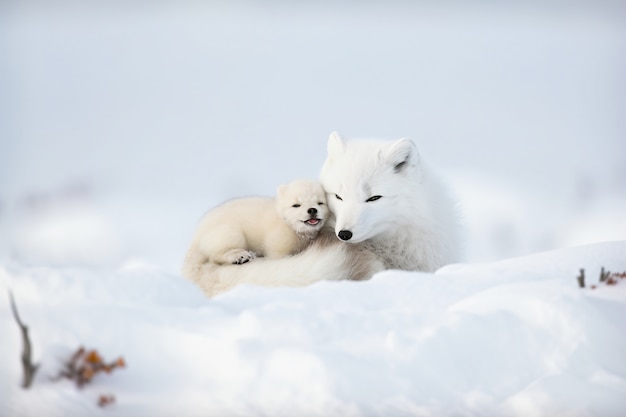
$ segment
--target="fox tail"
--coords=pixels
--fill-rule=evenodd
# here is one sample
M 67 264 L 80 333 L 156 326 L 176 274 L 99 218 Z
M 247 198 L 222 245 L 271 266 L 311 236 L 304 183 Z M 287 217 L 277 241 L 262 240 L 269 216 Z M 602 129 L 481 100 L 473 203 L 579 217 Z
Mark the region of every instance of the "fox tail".
M 258 258 L 241 265 L 219 265 L 209 262 L 193 247 L 188 251 L 183 267 L 183 275 L 198 285 L 209 298 L 228 290 L 240 284 L 252 284 L 264 286 L 288 286 L 295 287 L 306 286 L 321 280 L 363 280 L 384 269 L 383 263 L 371 252 L 359 245 L 339 242 L 332 231 L 320 235 L 312 244 L 303 251 L 295 255 L 276 259 Z

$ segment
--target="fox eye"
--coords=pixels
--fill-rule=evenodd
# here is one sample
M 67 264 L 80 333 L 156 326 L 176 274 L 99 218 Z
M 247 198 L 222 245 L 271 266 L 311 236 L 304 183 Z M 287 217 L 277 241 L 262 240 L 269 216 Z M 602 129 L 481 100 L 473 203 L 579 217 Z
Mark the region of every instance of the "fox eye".
M 343 201 L 343 199 L 337 194 L 335 194 L 336 199 L 341 200 L 339 201 Z
M 377 195 L 373 196 L 372 196 L 365 201 L 367 202 L 372 202 L 380 199 L 383 196 Z
M 318 202 L 318 206 L 319 204 L 320 206 L 325 204 L 322 202 Z
M 292 207 L 295 208 L 301 207 L 301 205 L 299 204 L 293 204 Z

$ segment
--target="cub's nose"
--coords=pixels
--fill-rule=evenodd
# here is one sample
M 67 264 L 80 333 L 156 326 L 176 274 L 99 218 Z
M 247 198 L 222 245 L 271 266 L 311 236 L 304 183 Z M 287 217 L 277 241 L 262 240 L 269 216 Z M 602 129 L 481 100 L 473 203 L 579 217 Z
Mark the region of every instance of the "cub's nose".
M 313 215 L 317 214 L 317 209 L 315 208 L 309 208 L 307 211 L 308 214 Z
M 348 230 L 341 230 L 340 232 L 339 230 L 338 236 L 341 240 L 346 241 L 350 240 L 352 236 L 352 232 Z

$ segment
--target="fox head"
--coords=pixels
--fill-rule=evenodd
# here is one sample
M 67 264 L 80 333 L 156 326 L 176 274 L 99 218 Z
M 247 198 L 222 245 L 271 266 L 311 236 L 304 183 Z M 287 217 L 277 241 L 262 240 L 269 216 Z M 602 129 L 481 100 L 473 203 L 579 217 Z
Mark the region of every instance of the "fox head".
M 276 197 L 276 207 L 278 212 L 282 218 L 297 234 L 311 238 L 316 237 L 327 219 L 329 212 L 327 205 L 325 192 L 321 184 L 317 181 L 303 180 L 296 180 L 278 187 Z
M 328 140 L 327 158 L 321 171 L 320 180 L 326 191 L 328 204 L 335 217 L 335 233 L 340 240 L 356 243 L 361 242 L 393 229 L 388 226 L 403 220 L 401 216 L 407 216 L 407 210 L 401 210 L 408 189 L 415 186 L 419 172 L 419 155 L 415 145 L 409 138 L 392 141 L 345 140 L 337 133 L 333 131 Z

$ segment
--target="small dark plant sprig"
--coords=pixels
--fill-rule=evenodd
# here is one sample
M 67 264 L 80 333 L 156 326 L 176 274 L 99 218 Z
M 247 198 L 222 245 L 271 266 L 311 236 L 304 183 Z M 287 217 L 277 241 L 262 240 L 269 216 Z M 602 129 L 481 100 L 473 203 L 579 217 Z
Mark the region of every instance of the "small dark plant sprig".
M 98 406 L 102 407 L 106 407 L 111 405 L 115 403 L 116 400 L 114 395 L 110 394 L 103 394 L 99 396 L 98 401 Z
M 21 321 L 13 295 L 10 289 L 8 292 L 13 316 L 21 331 L 23 348 L 21 358 L 23 373 L 22 387 L 25 389 L 30 388 L 39 365 L 32 362 L 32 348 L 28 330 L 28 327 Z
M 617 284 L 621 279 L 626 279 L 626 271 L 619 273 L 612 273 L 603 267 L 602 267 L 600 272 L 599 279 L 599 284 L 596 284 L 590 286 L 591 289 L 596 289 L 600 283 L 603 284 L 612 286 Z M 585 271 L 582 267 L 577 277 L 577 281 L 580 288 L 585 288 Z
M 103 372 L 108 374 L 118 368 L 125 368 L 126 365 L 124 359 L 121 357 L 112 362 L 106 363 L 100 354 L 95 350 L 87 350 L 81 346 L 75 352 L 65 364 L 57 379 L 66 378 L 74 381 L 79 388 L 90 382 L 99 373 Z
M 585 288 L 585 272 L 583 268 L 582 269 L 581 267 L 579 276 L 577 277 L 577 281 L 580 288 Z

